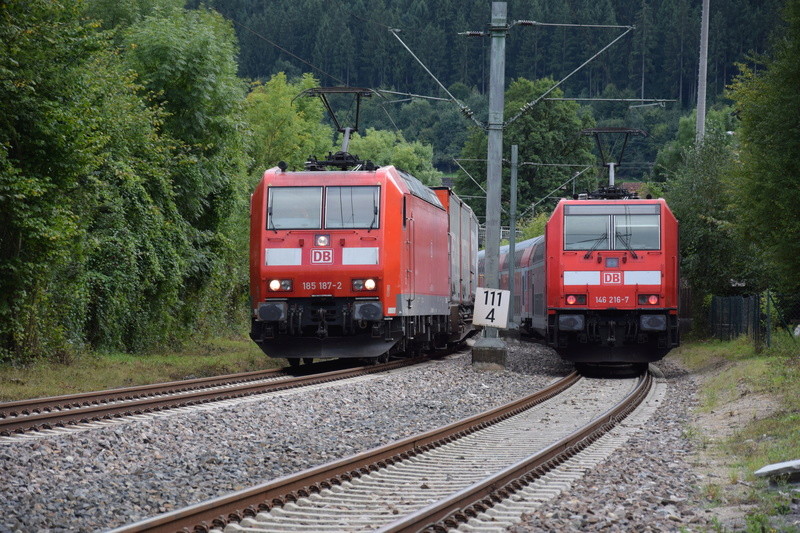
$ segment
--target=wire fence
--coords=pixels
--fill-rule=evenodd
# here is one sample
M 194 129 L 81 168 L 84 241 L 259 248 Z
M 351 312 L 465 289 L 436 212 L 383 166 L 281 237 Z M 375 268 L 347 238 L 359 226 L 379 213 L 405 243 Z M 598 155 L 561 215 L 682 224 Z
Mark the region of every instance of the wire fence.
M 747 296 L 713 297 L 709 313 L 709 324 L 713 337 L 728 340 L 745 335 L 752 340 L 757 349 L 772 346 L 772 338 L 775 333 L 783 331 L 800 343 L 800 294 L 778 294 L 769 291 L 759 294 Z

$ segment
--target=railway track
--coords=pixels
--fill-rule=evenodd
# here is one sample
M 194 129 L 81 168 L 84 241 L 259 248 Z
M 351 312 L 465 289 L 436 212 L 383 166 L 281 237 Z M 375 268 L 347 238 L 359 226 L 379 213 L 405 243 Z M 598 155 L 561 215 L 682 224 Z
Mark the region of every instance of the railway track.
M 326 363 L 318 363 L 312 366 L 322 371 L 314 373 L 287 372 L 284 368 L 204 378 L 46 398 L 0 403 L 0 436 L 18 435 L 27 432 L 65 427 L 71 425 L 150 413 L 164 410 L 238 398 L 351 378 L 368 374 L 383 372 L 429 360 L 424 358 L 400 360 L 382 364 L 334 370 Z
M 116 529 L 112 533 L 192 531 L 259 532 L 270 531 L 380 531 L 387 532 L 449 529 L 466 525 L 472 520 L 479 520 L 494 505 L 548 476 L 551 471 L 578 454 L 614 427 L 641 403 L 651 388 L 652 380 L 649 374 L 633 380 L 593 380 L 580 377 L 573 373 L 543 390 L 504 406 L 436 430 L 164 515 Z

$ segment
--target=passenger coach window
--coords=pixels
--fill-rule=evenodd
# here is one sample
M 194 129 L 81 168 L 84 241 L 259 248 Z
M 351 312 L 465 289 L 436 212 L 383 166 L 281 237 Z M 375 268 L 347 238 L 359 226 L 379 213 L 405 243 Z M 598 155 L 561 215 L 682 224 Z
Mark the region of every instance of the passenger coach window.
M 325 228 L 330 229 L 352 228 L 367 229 L 374 229 L 378 227 L 379 221 L 380 188 L 376 186 L 351 186 L 335 187 L 331 186 L 326 188 Z
M 322 187 L 269 187 L 269 196 L 267 229 L 321 229 L 322 192 Z

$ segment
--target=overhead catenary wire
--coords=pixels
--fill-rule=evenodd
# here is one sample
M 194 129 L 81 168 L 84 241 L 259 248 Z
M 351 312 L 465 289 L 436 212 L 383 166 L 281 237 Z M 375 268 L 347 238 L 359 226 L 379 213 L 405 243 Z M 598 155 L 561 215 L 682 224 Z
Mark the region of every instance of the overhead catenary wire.
M 456 104 L 464 115 L 480 127 L 485 129 L 486 125 L 477 120 L 474 116 L 474 112 L 467 106 L 453 96 L 450 92 L 428 68 L 406 44 L 398 35 L 399 29 L 394 28 L 390 28 L 389 31 L 401 44 L 449 97 L 452 102 Z
M 566 76 L 556 83 L 541 95 L 532 101 L 522 106 L 516 115 L 504 123 L 504 127 L 509 125 L 517 120 L 529 110 L 541 101 L 550 93 L 572 76 L 621 39 L 630 32 L 635 29 L 635 26 L 617 26 L 617 28 L 626 28 L 626 30 L 575 69 Z M 539 23 L 537 25 L 559 25 L 561 24 Z M 584 25 L 587 27 L 592 27 L 592 25 Z M 585 26 L 583 25 L 572 25 L 575 26 Z M 609 26 L 599 26 L 602 27 L 611 27 Z
M 256 31 L 238 21 L 232 19 L 233 23 L 268 43 L 279 50 L 287 54 L 308 66 L 312 69 L 334 80 L 342 85 L 346 85 L 345 81 L 325 71 L 283 47 Z

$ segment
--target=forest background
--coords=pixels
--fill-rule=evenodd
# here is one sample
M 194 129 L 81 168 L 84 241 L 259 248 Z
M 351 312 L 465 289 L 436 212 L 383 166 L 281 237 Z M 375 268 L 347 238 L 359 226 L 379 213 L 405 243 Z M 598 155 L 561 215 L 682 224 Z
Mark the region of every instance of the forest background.
M 475 123 L 485 122 L 489 42 L 458 33 L 486 28 L 490 1 L 257 1 L 109 0 L 8 0 L 0 6 L 0 360 L 20 365 L 44 356 L 63 361 L 87 349 L 141 352 L 180 344 L 199 335 L 241 334 L 247 328 L 247 225 L 249 193 L 265 169 L 283 160 L 298 169 L 310 154 L 325 155 L 340 143 L 317 100 L 295 97 L 307 87 L 345 84 L 395 91 L 368 100 L 351 151 L 382 164 L 395 164 L 433 185 L 447 175 L 480 215 L 484 211 L 477 182 L 485 181 L 485 131 Z M 611 0 L 509 1 L 509 20 L 637 26 L 633 31 L 548 96 L 675 100 L 658 106 L 621 102 L 541 101 L 506 130 L 504 144 L 521 146 L 520 199 L 528 235 L 539 230 L 553 201 L 541 198 L 572 193 L 565 183 L 589 189 L 603 179 L 591 139 L 579 132 L 591 126 L 625 126 L 649 132 L 630 143 L 621 179 L 646 181 L 649 192 L 667 197 L 681 221 L 684 274 L 700 296 L 771 288 L 798 290 L 797 256 L 798 194 L 800 1 L 713 0 L 710 25 L 708 133 L 703 143 L 694 142 L 700 2 L 687 0 Z M 534 99 L 624 31 L 618 28 L 512 27 L 507 42 L 507 117 Z M 452 102 L 412 98 L 408 94 L 445 96 L 389 30 L 402 29 L 398 34 L 477 120 L 468 120 Z M 543 167 L 554 162 L 592 168 L 574 180 L 575 167 Z

